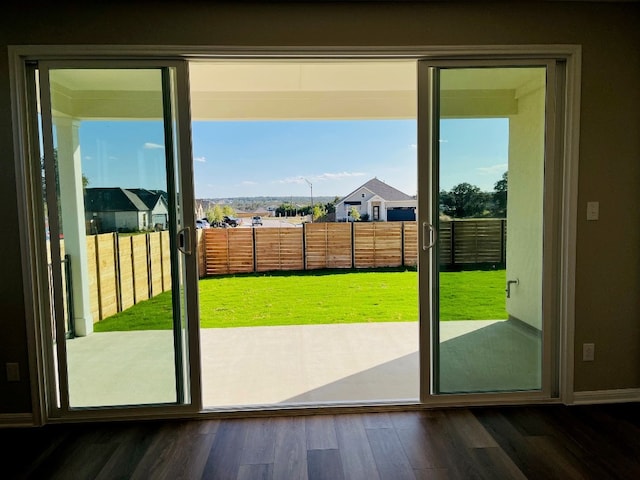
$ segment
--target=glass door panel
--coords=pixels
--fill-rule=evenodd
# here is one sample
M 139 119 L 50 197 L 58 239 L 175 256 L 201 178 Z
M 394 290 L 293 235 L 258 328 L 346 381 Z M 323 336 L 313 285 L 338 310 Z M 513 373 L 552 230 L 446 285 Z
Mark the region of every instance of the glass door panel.
M 40 82 L 43 111 L 42 133 L 45 154 L 44 169 L 45 210 L 54 324 L 52 335 L 58 385 L 56 407 L 63 409 L 190 403 L 187 337 L 187 314 L 191 234 L 190 222 L 183 220 L 192 214 L 192 193 L 183 189 L 185 175 L 181 174 L 176 103 L 176 70 L 172 68 L 58 68 L 45 64 L 40 67 Z M 150 317 L 162 319 L 160 326 L 147 327 Z
M 433 393 L 438 394 L 538 391 L 543 388 L 543 328 L 542 301 L 543 269 L 543 207 L 547 86 L 547 67 L 521 67 L 433 68 L 433 102 L 432 213 L 438 236 L 432 253 L 433 275 L 432 329 L 433 335 Z

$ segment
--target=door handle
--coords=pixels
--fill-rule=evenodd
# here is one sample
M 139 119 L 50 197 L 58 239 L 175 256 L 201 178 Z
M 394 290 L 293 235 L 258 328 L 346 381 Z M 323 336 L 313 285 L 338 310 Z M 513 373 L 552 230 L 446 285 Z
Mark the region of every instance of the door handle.
M 423 243 L 422 247 L 425 252 L 430 249 L 434 246 L 437 239 L 437 232 L 434 226 L 427 222 L 423 222 Z M 427 238 L 429 238 L 429 243 L 427 244 Z
M 186 255 L 192 255 L 191 236 L 191 231 L 190 227 L 186 227 L 177 232 L 177 242 L 179 251 Z
M 515 279 L 517 280 L 508 280 L 507 282 L 506 295 L 507 298 L 510 298 L 511 290 L 511 286 L 514 285 L 518 285 L 519 283 L 519 279 Z

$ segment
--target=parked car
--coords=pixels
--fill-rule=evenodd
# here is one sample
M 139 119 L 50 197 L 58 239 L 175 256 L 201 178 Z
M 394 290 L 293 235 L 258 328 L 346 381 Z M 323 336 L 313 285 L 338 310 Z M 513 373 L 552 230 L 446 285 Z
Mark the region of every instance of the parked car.
M 196 222 L 196 227 L 197 229 L 201 229 L 210 228 L 210 225 L 208 221 L 204 219 L 197 219 Z
M 235 227 L 239 226 L 242 222 L 242 219 L 236 217 L 230 216 L 224 216 L 223 219 L 224 223 L 225 223 L 230 226 Z
M 253 217 L 252 218 L 252 226 L 259 225 L 263 225 L 263 224 L 261 216 L 255 216 Z

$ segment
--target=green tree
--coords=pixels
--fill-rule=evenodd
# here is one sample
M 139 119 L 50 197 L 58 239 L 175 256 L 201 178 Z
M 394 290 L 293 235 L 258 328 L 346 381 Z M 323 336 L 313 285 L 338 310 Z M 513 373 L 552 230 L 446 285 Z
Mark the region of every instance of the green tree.
M 340 197 L 336 196 L 335 196 L 333 200 L 325 204 L 326 213 L 328 214 L 331 213 L 335 213 L 335 205 L 340 201 Z
M 441 193 L 441 204 L 444 213 L 453 217 L 460 218 L 477 217 L 483 215 L 486 209 L 486 195 L 481 191 L 479 187 L 463 182 L 453 187 L 451 191 L 447 193 Z
M 298 207 L 298 211 L 299 215 L 304 216 L 308 215 L 312 213 L 312 209 L 311 205 L 303 205 L 305 206 L 300 206 Z
M 501 180 L 497 181 L 494 186 L 493 198 L 494 208 L 493 210 L 494 216 L 501 217 L 506 217 L 507 209 L 507 201 L 508 179 L 508 172 L 504 172 Z
M 286 202 L 287 203 L 282 203 L 276 210 L 276 216 L 281 217 L 291 217 L 296 215 L 296 208 L 292 203 Z
M 214 204 L 213 208 L 209 208 L 206 212 L 207 219 L 211 223 L 221 223 L 224 215 L 222 207 L 218 204 Z
M 316 204 L 313 208 L 313 220 L 315 221 L 325 216 L 327 213 L 326 207 L 322 205 Z
M 439 196 L 439 203 L 440 213 L 451 217 L 455 217 L 455 199 L 451 193 L 441 189 Z
M 349 212 L 349 217 L 350 217 L 352 221 L 359 221 L 361 217 L 359 210 L 354 206 L 352 206 Z

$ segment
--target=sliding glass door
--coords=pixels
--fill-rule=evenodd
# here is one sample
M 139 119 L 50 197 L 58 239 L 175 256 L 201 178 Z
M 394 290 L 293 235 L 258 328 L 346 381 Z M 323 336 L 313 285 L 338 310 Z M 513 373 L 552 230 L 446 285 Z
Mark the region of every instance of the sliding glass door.
M 568 292 L 564 263 L 571 234 L 570 166 L 558 139 L 567 141 L 564 101 L 565 65 L 559 60 L 536 60 L 525 52 L 518 61 L 488 52 L 483 60 L 365 59 L 356 61 L 258 56 L 253 60 L 195 62 L 158 60 L 111 61 L 31 59 L 24 64 L 27 90 L 38 93 L 24 101 L 34 120 L 23 125 L 29 141 L 22 194 L 28 203 L 22 220 L 32 257 L 29 276 L 34 291 L 34 350 L 45 379 L 37 386 L 47 405 L 47 418 L 93 418 L 192 413 L 206 409 L 306 407 L 346 404 L 450 404 L 554 398 L 558 387 L 559 322 Z M 243 186 L 246 197 L 284 198 L 283 204 L 227 213 L 250 214 L 234 229 L 215 218 Z M 281 310 L 261 308 L 276 299 L 271 290 L 246 287 L 269 276 L 293 281 L 282 288 Z M 368 272 L 381 278 L 366 298 L 362 292 Z M 224 283 L 237 272 L 243 281 L 222 295 Z M 206 231 L 194 232 L 197 218 L 214 220 Z M 220 184 L 220 168 L 237 183 Z M 265 275 L 274 270 L 288 270 L 287 274 Z M 302 280 L 319 283 L 303 289 Z M 231 313 L 231 295 L 239 296 Z M 389 278 L 400 279 L 394 291 Z M 353 142 L 359 131 L 365 141 Z M 321 345 L 319 331 L 329 340 Z
M 78 410 L 125 407 L 138 409 L 154 405 L 169 408 L 191 408 L 199 403 L 197 320 L 197 268 L 194 251 L 193 196 L 188 118 L 188 94 L 185 65 L 179 61 L 172 64 L 124 63 L 111 64 L 84 62 L 74 63 L 42 62 L 38 63 L 41 116 L 43 221 L 50 289 L 49 402 L 50 415 L 69 415 Z M 162 321 L 148 328 L 149 314 Z M 139 309 L 141 302 L 154 307 Z
M 549 62 L 515 64 L 458 62 L 431 64 L 420 64 L 421 137 L 426 148 L 421 160 L 420 192 L 424 192 L 423 201 L 422 284 L 428 286 L 429 298 L 423 297 L 423 329 L 428 346 L 422 358 L 432 366 L 423 375 L 423 395 L 484 394 L 508 395 L 518 393 L 550 395 L 551 329 L 549 310 L 554 295 L 544 296 L 543 291 L 551 269 L 552 243 L 548 227 L 552 220 L 550 180 L 553 176 L 554 66 Z

